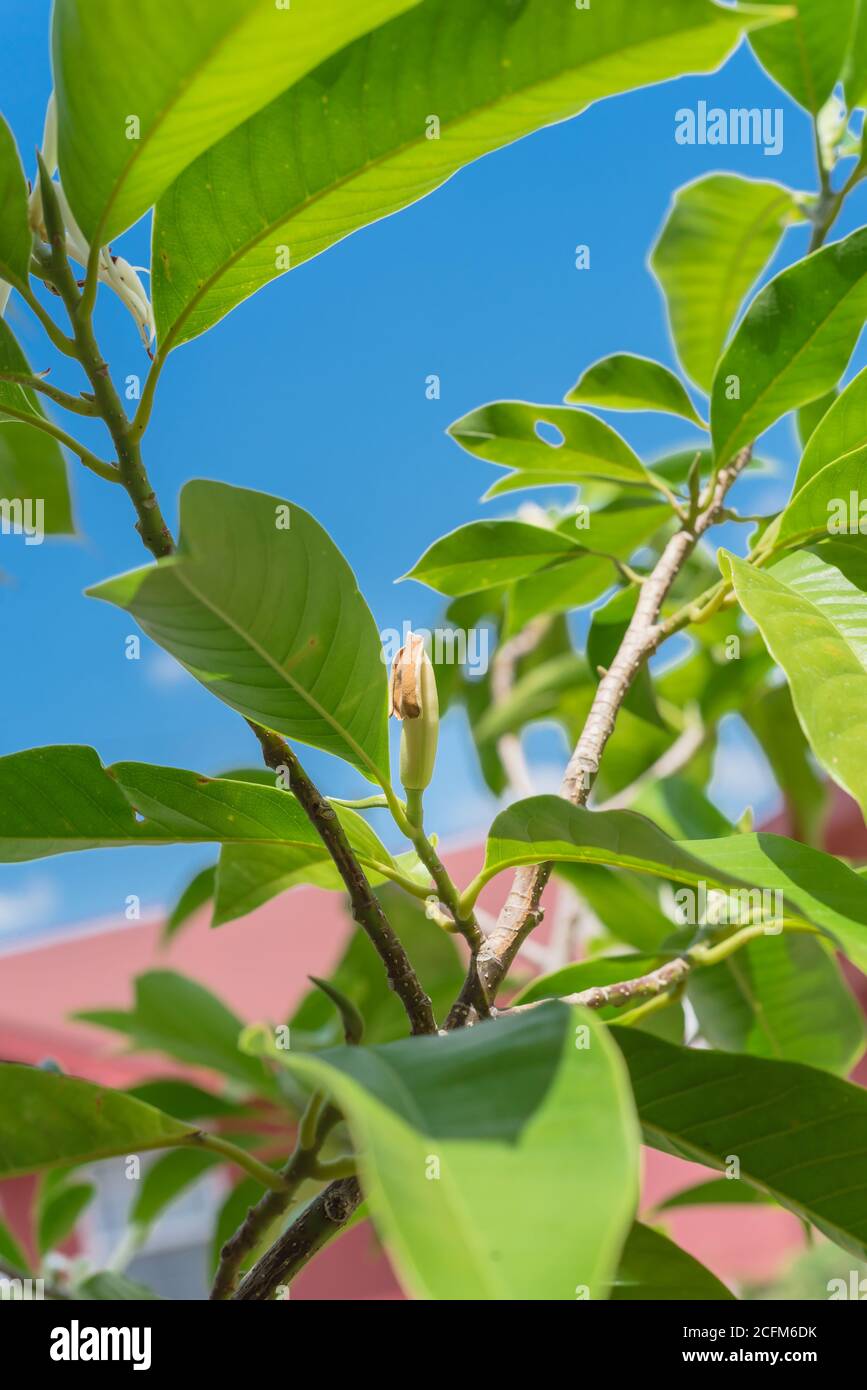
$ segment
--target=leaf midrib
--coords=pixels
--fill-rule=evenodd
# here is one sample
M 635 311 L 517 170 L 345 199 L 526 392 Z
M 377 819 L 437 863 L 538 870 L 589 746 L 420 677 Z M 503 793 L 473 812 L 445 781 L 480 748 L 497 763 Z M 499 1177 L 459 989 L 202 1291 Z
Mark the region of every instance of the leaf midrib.
M 291 674 L 278 664 L 270 654 L 236 623 L 213 601 L 198 591 L 184 571 L 183 565 L 174 566 L 174 576 L 206 610 L 211 612 L 222 621 L 264 661 L 295 693 L 299 695 L 318 716 L 331 727 L 371 773 L 379 784 L 383 785 L 387 780 L 354 738 L 315 698 L 312 694 L 292 678 Z

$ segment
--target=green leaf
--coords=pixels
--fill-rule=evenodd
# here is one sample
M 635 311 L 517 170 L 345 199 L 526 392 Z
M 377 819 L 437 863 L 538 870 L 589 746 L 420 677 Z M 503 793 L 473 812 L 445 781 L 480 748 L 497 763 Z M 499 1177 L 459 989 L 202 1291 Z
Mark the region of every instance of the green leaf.
M 494 520 L 473 522 L 463 526 L 434 542 L 403 578 L 417 580 L 438 591 L 454 597 L 491 588 L 542 569 L 559 556 L 575 554 L 577 542 L 555 530 L 518 521 Z
M 574 1299 L 577 1286 L 586 1286 L 591 1297 L 604 1296 L 632 1219 L 636 1197 L 638 1153 L 630 1100 L 607 1030 L 589 1014 L 552 1005 L 521 1016 L 433 1038 L 412 1039 L 377 1047 L 350 1047 L 315 1056 L 280 1053 L 282 1062 L 302 1079 L 327 1089 L 344 1111 L 358 1149 L 361 1179 L 373 1219 L 405 1284 L 415 1296 L 437 1299 Z
M 148 1229 L 170 1204 L 180 1196 L 207 1171 L 221 1161 L 221 1156 L 213 1152 L 177 1149 L 162 1155 L 147 1169 L 141 1180 L 136 1198 L 129 1215 L 129 1220 L 135 1226 Z
M 270 1093 L 274 1089 L 269 1075 L 258 1060 L 239 1051 L 237 1043 L 244 1024 L 225 1004 L 203 986 L 175 972 L 159 970 L 146 972 L 135 979 L 135 1001 L 132 1009 L 90 1010 L 78 1012 L 74 1017 L 124 1034 L 136 1051 L 161 1052 L 185 1062 L 204 1067 L 231 1078 L 256 1091 Z
M 763 691 L 752 701 L 745 704 L 742 710 L 743 718 L 757 739 L 769 762 L 778 785 L 784 796 L 788 813 L 791 818 L 793 837 L 811 842 L 817 837 L 826 802 L 826 785 L 818 775 L 809 759 L 809 747 L 797 718 L 787 685 L 776 685 Z
M 635 611 L 639 593 L 637 584 L 617 591 L 606 603 L 594 610 L 587 637 L 586 654 L 591 671 L 599 677 L 600 668 L 607 670 L 619 650 Z M 625 696 L 623 707 L 650 723 L 663 726 L 654 695 L 652 678 L 645 664 L 637 672 Z
M 771 1199 L 763 1192 L 735 1178 L 724 1177 L 706 1180 L 679 1191 L 658 1204 L 654 1211 L 658 1213 L 683 1208 L 710 1205 L 769 1205 Z
M 0 379 L 0 420 L 17 419 L 20 414 L 26 417 L 44 415 L 36 393 L 27 387 Z M 5 319 L 0 314 L 0 372 L 31 375 L 31 368 L 12 331 Z
M 601 359 L 586 370 L 564 398 L 567 403 L 593 405 L 612 410 L 658 411 L 683 417 L 701 427 L 705 427 L 679 378 L 668 368 L 653 360 L 627 353 L 620 353 Z
M 673 925 L 660 906 L 657 887 L 636 874 L 621 870 L 616 871 L 599 865 L 577 864 L 559 864 L 556 873 L 573 887 L 606 929 L 613 937 L 643 953 L 655 952 L 671 934 Z
M 518 801 L 497 816 L 490 828 L 481 878 L 487 880 L 507 868 L 549 861 L 600 864 L 622 867 L 688 883 L 697 883 L 707 876 L 707 867 L 686 850 L 680 847 L 644 817 L 630 811 L 588 811 L 554 795 L 541 795 Z
M 87 590 L 133 614 L 148 635 L 172 654 L 215 695 L 260 725 L 343 757 L 371 781 L 388 781 L 387 682 L 376 625 L 346 561 L 322 528 L 303 509 L 262 493 L 196 480 L 185 485 L 181 495 L 181 542 L 175 555 Z M 278 527 L 288 517 L 288 529 Z
M 0 1219 L 0 1259 L 25 1275 L 30 1273 L 30 1262 L 22 1247 L 5 1223 Z
M 749 180 L 733 174 L 709 174 L 679 189 L 651 255 L 651 266 L 660 283 L 666 299 L 673 338 L 677 353 L 688 375 L 705 391 L 709 393 L 718 359 L 744 296 L 772 255 L 787 223 L 799 216 L 791 191 L 774 182 Z
M 432 1003 L 435 1016 L 443 1020 L 463 983 L 464 970 L 452 937 L 437 927 L 426 917 L 423 905 L 393 887 L 384 887 L 378 894 L 388 917 L 403 944 Z M 364 1041 L 368 1045 L 390 1042 L 406 1036 L 407 1028 L 404 1011 L 389 986 L 381 963 L 365 933 L 359 927 L 351 936 L 343 956 L 329 977 L 329 982 L 347 996 L 363 1016 L 365 1023 Z M 332 1005 L 318 988 L 313 988 L 303 999 L 290 1020 L 292 1047 L 306 1050 L 337 1046 L 343 1039 L 341 1023 Z
M 649 818 L 656 826 L 674 839 L 715 838 L 732 834 L 735 828 L 701 790 L 683 776 L 675 776 L 656 780 L 641 788 L 631 808 Z
M 583 607 L 599 598 L 611 585 L 616 576 L 610 560 L 588 552 L 578 552 L 574 559 L 566 557 L 560 562 L 550 564 L 547 568 L 514 583 L 509 594 L 505 637 L 517 634 L 535 617 L 543 613 L 552 616 Z
M 730 1300 L 734 1297 L 724 1284 L 689 1254 L 660 1232 L 640 1223 L 634 1223 L 625 1245 L 611 1295 L 613 1300 L 688 1301 L 707 1301 Z
M 140 0 L 133 10 L 109 0 L 58 0 L 54 8 L 52 50 L 58 109 L 60 171 L 71 208 L 88 240 L 104 245 L 140 218 L 176 176 L 203 151 L 334 52 L 369 29 L 407 8 L 413 0 L 360 0 L 349 8 L 340 0 L 318 0 L 315 6 L 297 4 L 288 10 L 257 0 L 186 0 L 181 7 L 162 0 Z
M 751 832 L 717 839 L 684 841 L 679 844 L 680 851 L 692 855 L 704 865 L 708 886 L 723 887 L 734 880 L 773 893 L 782 894 L 783 916 L 815 925 L 861 970 L 867 971 L 867 882 L 835 856 L 769 832 Z M 771 939 L 779 946 L 781 938 L 777 936 Z
M 127 1095 L 79 1079 L 14 1063 L 0 1063 L 0 1177 L 6 1178 L 64 1165 L 182 1144 L 196 1130 Z
M 418 200 L 471 161 L 545 125 L 565 119 L 602 97 L 689 71 L 714 69 L 751 21 L 699 0 L 674 0 L 666 6 L 629 7 L 628 0 L 607 0 L 605 14 L 576 10 L 555 0 L 426 0 L 411 11 L 353 43 L 212 148 L 181 176 L 157 207 L 154 244 L 154 297 L 162 351 L 199 334 L 286 268 L 282 247 L 294 268 L 351 233 Z
M 651 480 L 641 461 L 621 436 L 591 413 L 563 406 L 549 406 L 513 401 L 499 401 L 476 409 L 450 426 L 448 433 L 471 454 L 502 467 L 514 468 L 526 480 L 520 486 L 579 483 L 588 478 L 647 485 Z M 548 438 L 539 433 L 539 427 L 548 427 Z
M 679 883 L 715 889 L 748 889 L 782 894 L 783 917 L 817 927 L 860 968 L 867 970 L 867 883 L 836 857 L 768 832 L 736 834 L 718 838 L 675 842 L 644 817 L 631 811 L 588 811 L 555 796 L 538 796 L 517 802 L 496 817 L 490 829 L 483 870 L 476 881 L 476 887 L 506 868 L 544 862 L 600 864 L 637 871 Z
M 77 1299 L 88 1301 L 145 1301 L 158 1300 L 162 1296 L 138 1282 L 130 1280 L 125 1276 L 112 1271 L 101 1271 L 91 1275 L 76 1286 L 75 1295 Z
M 724 563 L 730 570 L 738 601 L 759 628 L 771 655 L 785 671 L 798 719 L 816 757 L 832 778 L 855 798 L 867 815 L 867 775 L 863 754 L 865 701 L 867 697 L 867 643 L 864 638 L 867 603 L 865 566 L 856 549 L 837 541 L 809 550 L 801 550 L 783 558 L 769 571 L 757 568 L 726 554 Z
M 181 1120 L 190 1120 L 223 1116 L 237 1113 L 239 1109 L 237 1105 L 190 1083 L 173 1079 L 149 1081 L 129 1089 L 129 1094 L 158 1108 Z
M 688 984 L 688 996 L 694 1008 L 704 1037 L 713 1047 L 765 1057 L 799 1061 L 846 1076 L 865 1050 L 864 1017 L 843 980 L 839 968 L 822 943 L 809 937 L 786 934 L 755 940 L 717 965 L 695 971 Z
M 162 937 L 163 943 L 171 940 L 184 926 L 188 925 L 193 917 L 214 898 L 217 865 L 209 865 L 195 875 L 185 888 L 168 918 L 163 929 Z
M 62 452 L 56 441 L 44 431 L 24 423 L 5 423 L 0 426 L 0 495 L 8 499 L 20 499 L 22 503 L 42 504 L 42 531 L 47 535 L 73 535 L 75 531 L 67 468 Z M 39 510 L 31 512 L 30 526 L 39 521 Z M 23 513 L 26 522 L 27 518 L 26 508 Z
M 210 778 L 193 772 L 134 763 L 119 763 L 105 770 L 94 750 L 71 745 L 23 751 L 0 759 L 0 862 L 21 862 L 58 853 L 92 848 L 183 843 L 242 843 L 248 846 L 276 847 L 295 856 L 295 865 L 331 862 L 314 827 L 292 794 L 275 787 Z M 394 861 L 361 817 L 340 807 L 337 811 L 352 844 L 362 858 L 391 865 Z
M 56 1174 L 49 1174 L 47 1181 L 43 1180 L 36 1208 L 37 1226 L 37 1248 L 41 1256 L 57 1248 L 72 1234 L 82 1213 L 96 1194 L 96 1187 L 90 1182 L 70 1182 L 64 1175 L 54 1184 L 50 1180 Z
M 29 285 L 29 268 L 32 240 L 28 217 L 28 194 L 26 182 L 13 135 L 6 122 L 0 114 L 0 279 L 21 290 Z
M 793 488 L 793 497 L 825 467 L 847 455 L 855 454 L 863 448 L 867 434 L 867 368 L 859 372 L 827 409 L 811 434 L 804 448 Z
M 752 301 L 714 375 L 711 410 L 712 435 L 717 458 L 724 463 L 786 413 L 826 393 L 835 384 L 845 368 L 867 316 L 867 227 L 812 254 L 777 275 Z M 732 398 L 733 382 L 737 385 L 738 398 Z
M 223 845 L 217 867 L 212 926 L 217 927 L 246 915 L 279 894 L 299 884 L 310 884 L 326 890 L 345 892 L 345 883 L 317 834 L 317 845 L 273 843 Z M 337 816 L 357 857 L 364 866 L 369 882 L 375 886 L 386 883 L 392 875 L 401 872 L 414 876 L 419 864 L 415 851 L 393 858 L 364 818 L 348 808 L 335 806 Z
M 730 1154 L 739 1157 L 741 1178 L 814 1225 L 830 1239 L 861 1258 L 867 1249 L 867 1187 L 857 1179 L 867 1153 L 867 1091 L 829 1074 L 805 1065 L 675 1046 L 638 1030 L 617 1028 L 611 1032 L 626 1060 L 646 1143 L 664 1151 L 722 1171 Z
M 772 4 L 783 5 L 792 17 L 751 35 L 751 44 L 759 60 L 775 80 L 802 106 L 815 115 L 820 111 L 842 72 L 849 42 L 856 0 L 836 0 L 832 6 L 825 0 L 771 0 Z
M 588 506 L 568 515 L 558 522 L 557 529 L 561 534 L 571 537 L 592 552 L 615 556 L 619 559 L 628 561 L 639 547 L 653 536 L 672 519 L 672 510 L 668 503 L 661 503 L 655 498 L 628 495 L 618 497 L 604 506 L 594 507 Z
M 799 408 L 796 414 L 796 425 L 798 437 L 802 450 L 806 447 L 814 432 L 838 397 L 839 393 L 838 388 L 834 387 L 827 393 Z

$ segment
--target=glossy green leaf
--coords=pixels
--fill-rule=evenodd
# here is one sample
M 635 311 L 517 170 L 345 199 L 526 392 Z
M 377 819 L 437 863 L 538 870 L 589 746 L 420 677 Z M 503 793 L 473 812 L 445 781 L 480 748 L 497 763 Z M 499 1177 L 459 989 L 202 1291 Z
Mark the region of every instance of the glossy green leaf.
M 681 841 L 680 850 L 692 855 L 705 866 L 708 886 L 722 887 L 734 880 L 781 896 L 782 916 L 818 926 L 829 940 L 862 970 L 867 970 L 867 883 L 840 859 L 785 837 L 765 832 L 752 832 L 707 840 Z M 770 937 L 779 944 L 780 937 Z
M 675 1046 L 638 1030 L 617 1028 L 611 1031 L 626 1060 L 646 1143 L 717 1170 L 724 1169 L 728 1154 L 739 1156 L 742 1180 L 759 1188 L 850 1252 L 862 1257 L 867 1249 L 867 1187 L 859 1178 L 867 1153 L 867 1092 L 826 1072 L 801 1064 Z
M 75 533 L 67 466 L 60 448 L 55 440 L 43 431 L 24 423 L 5 423 L 0 426 L 0 497 L 21 500 L 23 519 L 28 522 L 26 502 L 41 504 L 41 530 L 47 535 L 70 535 Z M 29 520 L 30 527 L 39 522 L 39 510 L 31 510 Z
M 586 653 L 591 672 L 599 679 L 601 670 L 607 670 L 618 652 L 634 614 L 639 592 L 637 584 L 618 591 L 605 603 L 594 610 L 586 642 Z M 625 696 L 623 706 L 650 723 L 662 724 L 654 695 L 652 678 L 647 666 L 643 665 L 638 670 Z
M 822 944 L 810 937 L 787 934 L 757 939 L 715 966 L 694 971 L 687 989 L 704 1037 L 713 1047 L 765 1057 L 799 1061 L 846 1076 L 865 1050 L 864 1017 L 843 980 L 837 964 Z
M 122 1092 L 115 1091 L 72 1077 L 12 1063 L 0 1063 L 0 1177 L 6 1178 L 49 1168 L 175 1145 L 181 1143 L 195 1132 L 191 1127 Z
M 673 924 L 663 911 L 659 899 L 659 885 L 627 871 L 610 869 L 599 865 L 561 863 L 557 867 L 557 874 L 573 887 L 611 936 L 638 952 L 649 953 L 656 952 L 664 941 L 671 936 Z
M 54 7 L 52 54 L 58 106 L 60 170 L 64 187 L 80 227 L 90 241 L 104 245 L 140 218 L 178 174 L 202 152 L 333 53 L 375 25 L 408 8 L 413 0 L 360 0 L 348 8 L 341 0 L 298 0 L 289 8 L 254 0 L 187 0 L 180 6 L 165 0 L 141 0 L 132 8 L 106 0 L 58 0 Z
M 519 633 L 534 617 L 544 614 L 552 616 L 573 611 L 595 601 L 616 581 L 616 569 L 608 559 L 589 552 L 579 552 L 574 559 L 567 557 L 513 584 L 508 599 L 505 635 L 510 636 Z
M 734 174 L 708 174 L 678 190 L 651 256 L 651 265 L 664 291 L 675 348 L 688 375 L 705 391 L 709 393 L 718 359 L 744 296 L 774 252 L 786 224 L 798 215 L 791 191 L 774 182 L 749 180 Z
M 863 479 L 867 450 L 866 446 L 843 455 L 819 470 L 793 495 L 774 526 L 773 537 L 775 547 L 781 549 L 822 539 L 826 536 L 844 537 L 867 534 L 867 505 L 863 510 L 859 489 Z
M 25 418 L 44 415 L 36 393 L 27 387 L 0 379 L 0 420 Z M 31 375 L 31 368 L 7 321 L 0 314 L 0 372 Z
M 681 848 L 647 819 L 631 811 L 591 811 L 552 795 L 541 795 L 516 802 L 496 817 L 489 831 L 482 877 L 487 879 L 510 867 L 550 861 L 601 864 L 638 870 L 659 877 L 695 884 L 707 877 L 707 868 L 687 850 Z
M 216 696 L 261 725 L 343 757 L 372 781 L 388 779 L 388 760 L 386 672 L 376 626 L 347 563 L 326 533 L 306 511 L 268 495 L 218 483 L 194 480 L 181 493 L 181 540 L 177 555 L 95 586 L 87 592 L 132 613 L 149 636 L 173 655 Z
M 496 817 L 490 829 L 484 866 L 479 881 L 486 881 L 507 867 L 543 862 L 604 864 L 707 889 L 746 889 L 781 895 L 781 912 L 769 911 L 772 922 L 779 916 L 817 927 L 860 968 L 867 968 L 867 883 L 837 858 L 787 838 L 765 832 L 728 835 L 717 838 L 675 842 L 644 817 L 631 811 L 588 811 L 555 796 L 538 796 L 516 802 Z M 768 906 L 774 910 L 779 900 L 771 897 Z
M 734 827 L 701 790 L 682 775 L 658 779 L 641 788 L 632 804 L 631 808 L 652 820 L 656 826 L 674 839 L 715 838 L 734 833 Z
M 304 844 L 265 844 L 223 845 L 217 867 L 212 925 L 216 927 L 245 916 L 274 897 L 299 884 L 310 884 L 326 890 L 345 892 L 345 883 L 320 840 L 314 852 Z M 357 856 L 364 867 L 369 882 L 375 886 L 386 883 L 392 875 L 401 872 L 411 877 L 419 862 L 414 851 L 410 853 L 408 862 L 400 856 L 393 858 L 364 819 L 347 808 L 337 807 L 338 817 Z
M 63 745 L 9 755 L 0 759 L 0 862 L 19 862 L 54 854 L 91 848 L 182 843 L 240 843 L 279 846 L 296 855 L 296 863 L 322 864 L 328 857 L 319 836 L 293 795 L 275 787 L 217 779 L 184 770 L 121 762 L 106 770 L 93 749 Z M 351 841 L 364 860 L 393 862 L 369 826 L 358 815 L 341 807 L 338 813 Z
M 30 1261 L 18 1241 L 4 1222 L 0 1218 L 0 1260 L 25 1275 L 30 1273 Z
M 811 434 L 804 448 L 793 488 L 793 498 L 815 476 L 828 465 L 861 450 L 867 439 L 867 368 L 859 372 L 827 409 Z
M 723 1283 L 693 1257 L 660 1232 L 640 1223 L 634 1223 L 626 1242 L 611 1295 L 614 1300 L 635 1301 L 639 1300 L 684 1302 L 732 1300 L 734 1296 Z
M 838 388 L 834 387 L 830 391 L 801 407 L 796 414 L 796 427 L 801 449 L 805 448 L 816 429 L 838 397 L 839 393 Z
M 820 249 L 777 275 L 753 300 L 715 372 L 710 416 L 716 457 L 724 463 L 787 412 L 826 393 L 835 384 L 845 368 L 867 316 L 867 229 L 862 228 L 840 241 Z
M 259 1061 L 239 1051 L 237 1043 L 244 1024 L 225 1004 L 202 985 L 175 972 L 160 970 L 143 973 L 135 979 L 135 1001 L 132 1009 L 106 1009 L 81 1011 L 75 1017 L 125 1035 L 136 1051 L 161 1052 L 185 1062 L 204 1067 L 231 1078 L 255 1090 L 270 1092 L 273 1088 L 269 1075 Z
M 5 120 L 0 114 L 0 279 L 20 289 L 28 285 L 32 237 L 28 217 L 28 190 L 14 138 Z
M 654 1211 L 661 1213 L 666 1211 L 697 1206 L 738 1205 L 768 1205 L 771 1200 L 766 1194 L 736 1178 L 723 1177 L 706 1180 L 675 1193 L 658 1204 Z
M 188 925 L 194 916 L 213 899 L 217 870 L 216 865 L 209 865 L 194 876 L 186 886 L 166 921 L 162 935 L 163 942 L 172 939 L 184 926 Z
M 378 893 L 388 917 L 404 946 L 431 1001 L 436 1018 L 442 1021 L 460 990 L 465 972 L 452 937 L 434 924 L 425 915 L 424 905 L 393 887 L 384 887 Z M 351 936 L 343 956 L 329 976 L 329 982 L 347 996 L 363 1016 L 365 1024 L 364 1043 L 370 1045 L 394 1041 L 406 1036 L 407 1026 L 404 1010 L 388 984 L 382 965 L 365 933 L 359 927 Z M 300 1003 L 290 1020 L 292 1047 L 309 1050 L 338 1046 L 343 1040 L 342 1026 L 334 1007 L 318 988 L 313 988 Z
M 528 479 L 522 486 L 579 483 L 589 478 L 636 484 L 649 484 L 650 476 L 633 450 L 612 428 L 588 412 L 564 406 L 548 406 L 516 401 L 499 401 L 476 409 L 450 426 L 448 433 L 471 454 L 499 466 L 513 469 Z M 541 434 L 539 427 L 547 428 L 547 435 Z
M 826 785 L 817 773 L 809 757 L 809 747 L 798 720 L 787 685 L 775 685 L 763 691 L 752 701 L 745 704 L 742 710 L 743 718 L 761 746 L 784 798 L 791 821 L 793 837 L 811 842 L 818 839 L 821 820 L 825 811 Z
M 142 1228 L 149 1228 L 172 1202 L 182 1195 L 207 1171 L 221 1161 L 220 1155 L 209 1151 L 176 1149 L 159 1156 L 145 1171 L 129 1214 L 129 1220 L 132 1225 Z
M 50 1172 L 41 1184 L 36 1207 L 36 1232 L 37 1248 L 41 1256 L 57 1248 L 73 1233 L 80 1217 L 96 1194 L 96 1189 L 93 1183 L 70 1181 L 63 1173 L 56 1182 L 51 1181 L 58 1174 Z
M 589 1014 L 552 1005 L 515 1018 L 431 1038 L 412 1039 L 382 1046 L 342 1048 L 313 1057 L 281 1053 L 280 1058 L 298 1077 L 327 1089 L 344 1111 L 359 1151 L 361 1180 L 373 1220 L 403 1281 L 415 1296 L 437 1299 L 575 1299 L 577 1286 L 586 1286 L 591 1298 L 605 1295 L 632 1219 L 637 1191 L 637 1138 L 629 1094 L 606 1028 Z
M 129 1094 L 181 1120 L 196 1120 L 235 1114 L 240 1110 L 238 1105 L 189 1082 L 167 1078 L 142 1083 L 129 1089 Z
M 586 370 L 564 398 L 568 404 L 592 405 L 612 410 L 658 411 L 682 417 L 703 428 L 703 423 L 680 380 L 671 370 L 654 360 L 627 353 L 620 353 L 601 359 Z
M 574 554 L 577 542 L 555 530 L 518 521 L 494 520 L 472 522 L 439 539 L 428 548 L 404 578 L 417 580 L 438 591 L 453 597 L 497 586 L 541 569 L 562 555 Z
M 855 0 L 835 0 L 833 5 L 824 0 L 770 0 L 783 7 L 792 16 L 752 35 L 751 44 L 758 59 L 776 81 L 801 105 L 815 115 L 820 111 L 842 73 L 854 15 Z
M 563 518 L 557 525 L 557 530 L 593 552 L 609 555 L 628 561 L 639 547 L 653 536 L 672 519 L 671 506 L 654 498 L 628 494 L 617 498 L 603 506 L 585 506 Z
M 346 48 L 217 144 L 218 128 L 207 143 L 214 146 L 180 177 L 157 207 L 154 247 L 156 317 L 163 352 L 203 331 L 289 266 L 297 266 L 351 233 L 419 199 L 471 161 L 543 126 L 569 117 L 600 98 L 688 71 L 714 69 L 751 21 L 700 0 L 672 0 L 666 5 L 629 6 L 629 0 L 607 0 L 605 12 L 565 5 L 556 0 L 429 0 Z
M 812 749 L 824 769 L 859 802 L 863 812 L 867 813 L 867 772 L 863 755 L 867 693 L 867 622 L 867 593 L 857 550 L 837 541 L 814 549 L 795 551 L 768 570 L 759 569 L 726 555 L 738 601 L 760 629 L 769 651 L 786 673 L 795 710 Z

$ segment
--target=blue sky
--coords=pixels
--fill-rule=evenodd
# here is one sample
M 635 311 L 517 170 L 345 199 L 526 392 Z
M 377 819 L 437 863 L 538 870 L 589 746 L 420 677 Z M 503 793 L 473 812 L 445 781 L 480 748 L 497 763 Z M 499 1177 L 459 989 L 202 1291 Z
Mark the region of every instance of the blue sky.
M 277 493 L 315 513 L 348 556 L 380 627 L 435 626 L 442 600 L 418 584 L 393 585 L 434 538 L 466 520 L 509 512 L 508 498 L 482 508 L 478 500 L 492 479 L 491 467 L 464 454 L 443 432 L 451 421 L 490 399 L 513 398 L 558 402 L 586 365 L 610 351 L 627 350 L 674 362 L 661 295 L 645 259 L 675 189 L 714 168 L 814 188 L 812 137 L 808 120 L 740 49 L 720 72 L 620 96 L 479 161 L 414 207 L 361 232 L 268 287 L 206 335 L 173 354 L 161 384 L 146 449 L 151 477 L 174 526 L 179 488 L 188 477 L 209 476 Z M 216 771 L 255 760 L 253 742 L 242 722 L 144 639 L 142 661 L 125 660 L 123 639 L 136 628 L 125 615 L 81 595 L 87 585 L 145 561 L 125 495 L 71 464 L 80 537 L 27 548 L 18 537 L 3 538 L 0 607 L 5 654 L 0 753 L 61 741 L 94 744 L 105 761 L 136 759 Z M 0 870 L 0 934 L 6 936 L 121 912 L 128 894 L 139 895 L 144 911 L 174 898 L 192 870 L 213 858 L 208 848 L 94 852 Z M 30 167 L 50 86 L 47 52 L 49 0 L 4 0 L 0 103 Z M 495 806 L 478 778 L 463 715 L 446 720 L 438 775 L 428 797 L 429 821 L 447 840 L 483 830 Z M 754 147 L 683 146 L 674 142 L 675 110 L 703 99 L 712 105 L 783 107 L 784 151 L 772 159 Z M 766 811 L 774 795 L 750 745 L 733 729 L 727 735 L 714 786 L 723 808 L 737 815 L 747 800 Z M 147 362 L 132 320 L 104 290 L 97 320 L 103 349 L 117 379 L 146 372 Z M 742 509 L 768 508 L 784 500 L 795 457 L 793 430 L 787 422 L 770 433 L 763 453 L 781 461 L 779 476 L 753 479 L 743 490 Z M 689 429 L 663 417 L 617 416 L 617 426 L 645 455 L 693 441 Z M 75 370 L 57 362 L 37 327 L 14 299 L 8 317 L 37 370 L 53 364 L 52 381 L 79 389 Z M 329 758 L 307 751 L 305 762 L 327 791 L 352 795 L 353 777 Z M 543 729 L 528 744 L 549 780 L 567 752 L 559 736 Z M 147 226 L 139 226 L 117 246 L 135 264 L 147 260 Z M 789 230 L 774 268 L 804 252 L 805 231 Z M 854 197 L 834 236 L 862 221 L 864 198 Z M 441 400 L 426 400 L 424 379 L 433 372 L 442 378 Z M 574 247 L 591 246 L 591 269 L 575 270 Z

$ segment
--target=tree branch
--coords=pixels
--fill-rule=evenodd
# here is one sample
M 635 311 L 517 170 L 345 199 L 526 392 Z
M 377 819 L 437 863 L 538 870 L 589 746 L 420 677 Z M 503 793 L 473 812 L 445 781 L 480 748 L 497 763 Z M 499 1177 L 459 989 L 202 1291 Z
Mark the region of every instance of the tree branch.
M 290 1227 L 271 1247 L 248 1273 L 233 1296 L 236 1301 L 265 1301 L 273 1299 L 275 1291 L 282 1285 L 288 1285 L 313 1256 L 328 1243 L 353 1214 L 363 1198 L 357 1178 L 351 1177 L 334 1181 L 310 1203 Z
M 319 834 L 346 886 L 353 917 L 370 939 L 385 965 L 390 986 L 402 1001 L 414 1034 L 436 1033 L 437 1027 L 430 999 L 424 991 L 402 944 L 394 931 L 353 852 L 334 809 L 310 780 L 291 748 L 282 737 L 248 721 L 261 746 L 265 763 L 274 770 L 288 775 L 290 788 Z
M 568 765 L 560 793 L 574 805 L 585 806 L 618 713 L 638 671 L 667 635 L 659 619 L 663 604 L 681 568 L 704 533 L 717 522 L 729 490 L 749 461 L 752 449 L 749 445 L 716 474 L 708 486 L 706 499 L 694 519 L 688 520 L 668 541 L 658 561 L 640 589 L 635 611 L 613 662 L 599 684 L 585 724 Z M 487 938 L 478 956 L 478 967 L 487 996 L 493 1000 L 523 940 L 541 920 L 541 897 L 553 869 L 552 863 L 518 868 L 495 929 Z M 447 1019 L 446 1027 L 454 1026 L 461 1013 L 465 1013 L 468 1001 L 464 990 Z

